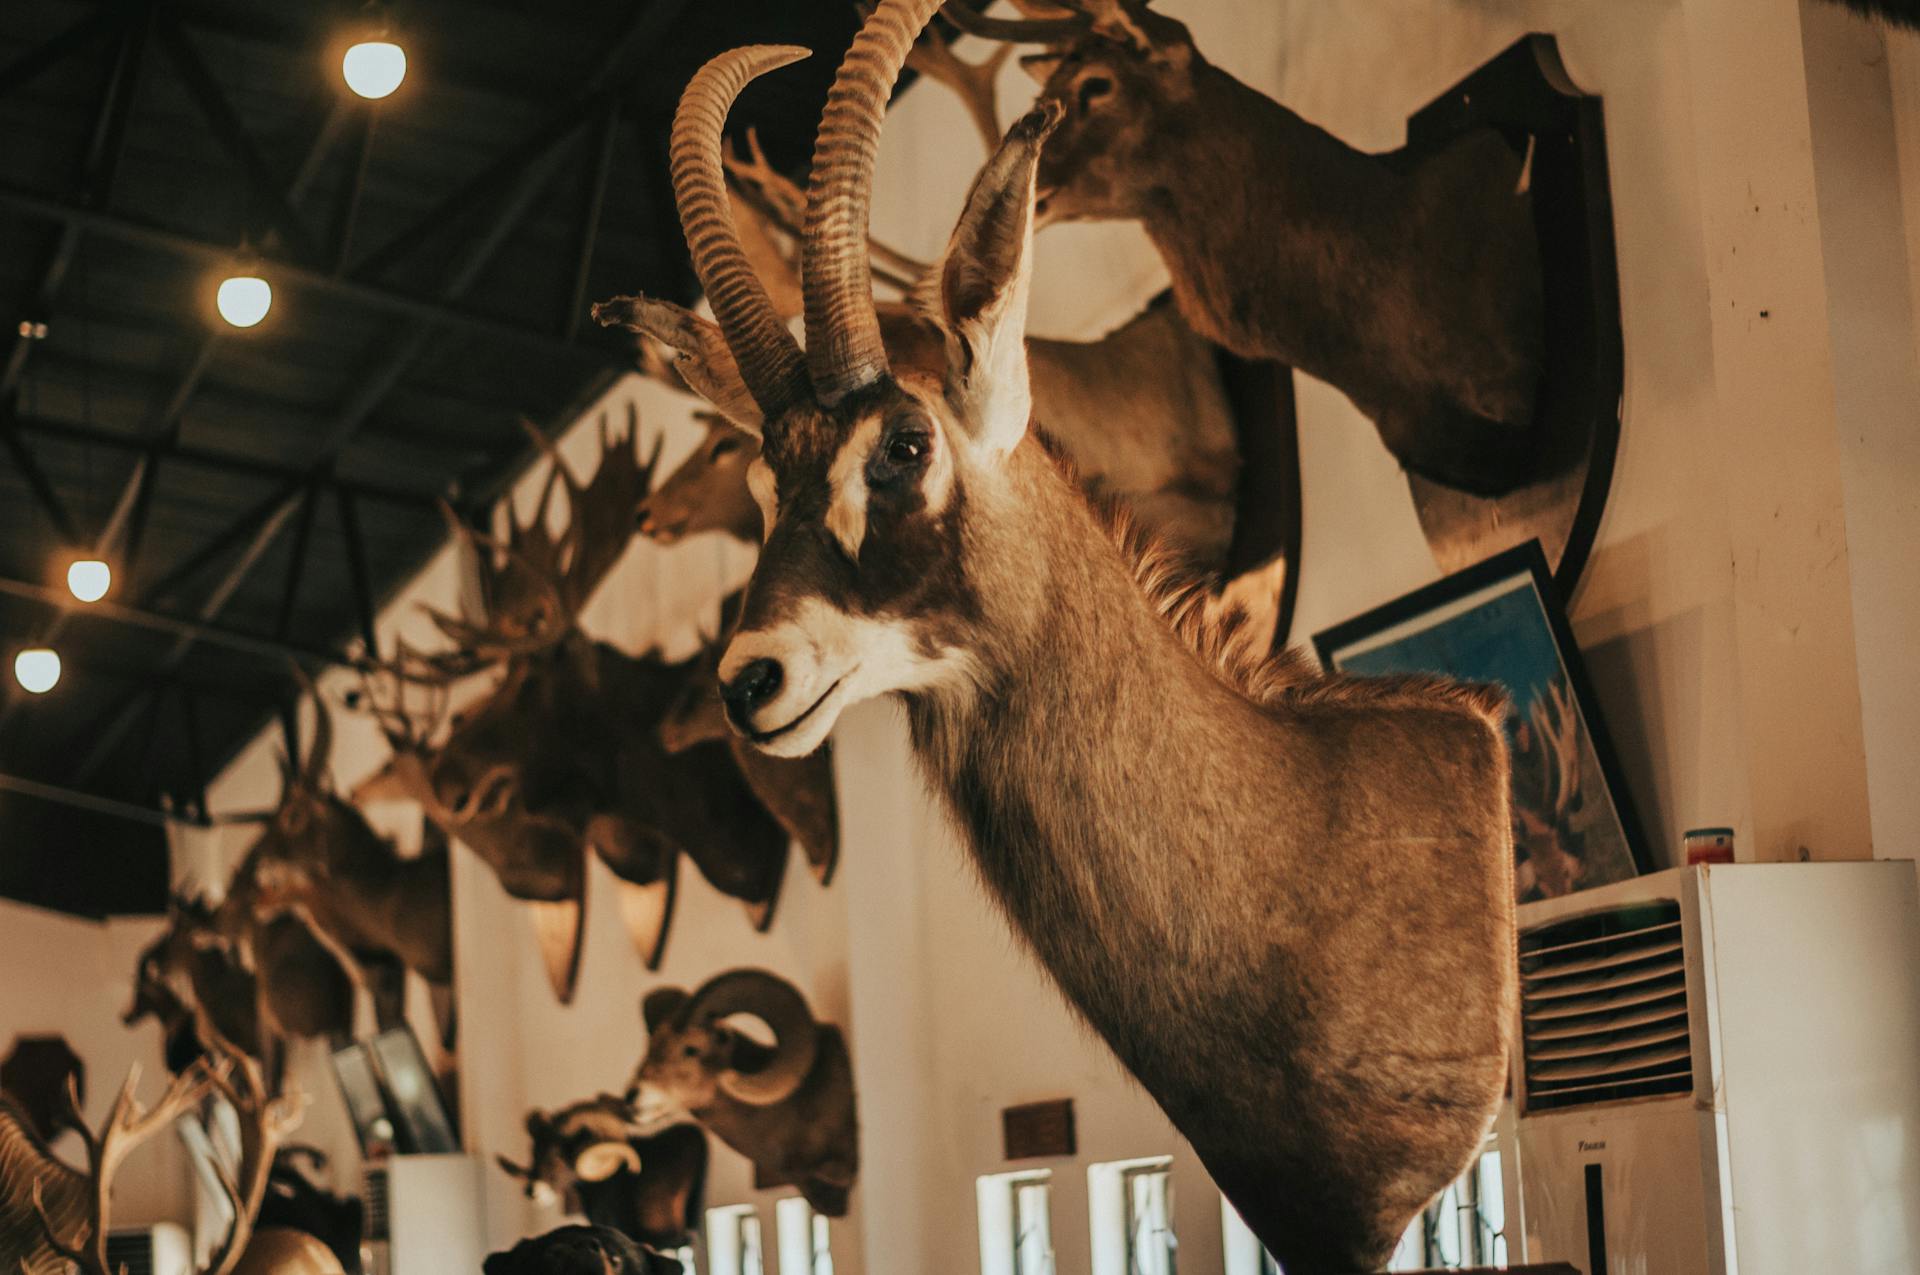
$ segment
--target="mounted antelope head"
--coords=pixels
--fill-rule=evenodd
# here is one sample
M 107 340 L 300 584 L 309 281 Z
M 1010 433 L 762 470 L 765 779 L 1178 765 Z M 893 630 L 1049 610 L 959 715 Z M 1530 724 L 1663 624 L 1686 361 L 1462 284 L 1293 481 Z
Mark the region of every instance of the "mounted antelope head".
M 1067 455 L 1090 494 L 1124 501 L 1145 529 L 1208 571 L 1223 568 L 1234 528 L 1240 465 L 1233 409 L 1225 390 L 1216 354 L 1162 298 L 1098 340 L 1027 339 L 1035 420 Z M 691 314 L 654 301 L 639 307 L 608 306 L 600 313 L 639 332 L 649 363 L 677 387 L 689 384 L 745 427 L 731 430 L 709 413 L 707 437 L 640 509 L 639 531 L 667 545 L 697 530 L 719 530 L 751 545 L 761 541 L 761 516 L 744 480 L 758 445 L 750 432 L 758 414 L 751 395 L 727 367 L 705 361 L 713 340 L 710 327 Z M 745 250 L 783 322 L 799 316 L 799 245 L 807 195 L 769 164 L 749 129 L 749 159 L 725 158 L 732 205 L 747 232 Z M 929 267 L 870 239 L 875 282 L 915 299 L 879 303 L 876 309 L 889 362 L 896 369 L 939 377 L 945 358 L 943 331 L 915 308 L 926 299 Z M 986 68 L 964 63 L 929 31 L 916 43 L 908 62 L 960 94 L 975 119 L 991 118 L 995 109 Z M 770 258 L 765 245 L 777 236 L 794 245 L 791 255 Z M 657 344 L 682 352 L 677 362 L 651 354 Z
M 1041 220 L 1138 220 L 1167 262 L 1182 315 L 1203 335 L 1242 356 L 1282 360 L 1338 387 L 1374 421 L 1387 448 L 1408 472 L 1481 496 L 1503 493 L 1534 476 L 1542 450 L 1531 427 L 1544 347 L 1541 275 L 1523 157 L 1492 129 L 1474 131 L 1436 153 L 1393 162 L 1357 151 L 1205 61 L 1184 25 L 1133 0 L 1063 0 L 1074 17 L 1028 22 L 980 18 L 958 3 L 948 10 L 957 26 L 991 37 L 1051 42 L 1053 52 L 1027 61 L 1061 120 L 1039 161 L 1037 210 Z
M 690 1243 L 702 1215 L 708 1153 L 705 1135 L 694 1125 L 673 1125 L 651 1136 L 640 1133 L 629 1104 L 607 1093 L 552 1112 L 531 1111 L 525 1120 L 532 1151 L 524 1166 L 497 1156 L 501 1169 L 525 1183 L 528 1197 L 619 1231 L 656 1249 L 674 1249 Z
M 938 0 L 883 0 L 842 62 L 818 133 L 804 240 L 805 353 L 766 302 L 730 230 L 719 157 L 722 121 L 749 80 L 805 55 L 788 47 L 735 49 L 704 66 L 685 93 L 672 130 L 673 178 L 684 228 L 717 325 L 680 349 L 689 363 L 718 348 L 751 395 L 764 445 L 750 477 L 767 536 L 719 676 L 729 721 L 772 754 L 802 756 L 824 740 L 847 705 L 885 694 L 904 702 L 917 762 L 946 802 L 987 886 L 1068 998 L 1167 1112 L 1257 1235 L 1293 1275 L 1369 1269 L 1384 1261 L 1414 1215 L 1476 1155 L 1502 1093 L 1515 998 L 1508 776 L 1498 694 L 1428 679 L 1358 680 L 1319 677 L 1297 657 L 1258 660 L 1158 555 L 1100 517 L 1029 428 L 1033 402 L 1023 336 L 1037 162 L 1066 108 L 1050 98 L 1018 122 L 976 180 L 936 274 L 944 365 L 931 377 L 890 364 L 866 269 L 868 195 L 885 104 L 905 56 Z M 715 1095 L 764 1069 L 711 1027 L 722 1014 L 696 997 L 697 1012 L 662 1004 L 641 1081 L 665 1090 L 675 1031 L 705 1033 L 682 1043 L 688 1069 L 711 1058 Z M 631 298 L 617 312 L 645 320 L 655 303 Z
M 641 1007 L 649 1043 L 628 1095 L 645 1122 L 683 1111 L 754 1163 L 760 1186 L 795 1185 L 818 1213 L 844 1217 L 858 1165 L 857 1124 L 851 1064 L 840 1029 L 815 1020 L 798 988 L 765 970 L 740 969 L 718 975 L 690 995 L 679 988 L 659 988 L 647 994 Z M 762 1044 L 727 1020 L 739 1017 L 757 1018 L 772 1034 L 772 1045 Z

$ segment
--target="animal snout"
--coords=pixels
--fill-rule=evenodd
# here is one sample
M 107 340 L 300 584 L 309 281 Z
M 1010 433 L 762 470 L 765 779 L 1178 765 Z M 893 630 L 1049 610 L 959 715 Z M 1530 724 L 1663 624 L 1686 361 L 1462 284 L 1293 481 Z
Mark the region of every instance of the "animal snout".
M 729 682 L 723 685 L 721 693 L 729 717 L 736 726 L 743 730 L 750 730 L 752 716 L 757 709 L 778 694 L 785 680 L 781 664 L 774 659 L 762 657 L 752 660 L 742 667 Z

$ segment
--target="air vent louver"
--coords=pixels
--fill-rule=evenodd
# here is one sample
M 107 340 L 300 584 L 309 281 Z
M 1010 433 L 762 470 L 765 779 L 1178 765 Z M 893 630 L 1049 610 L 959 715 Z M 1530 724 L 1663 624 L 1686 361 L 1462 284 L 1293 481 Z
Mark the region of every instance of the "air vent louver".
M 106 1247 L 108 1269 L 130 1275 L 154 1275 L 154 1242 L 150 1231 L 140 1230 L 115 1233 L 109 1230 Z
M 1685 977 L 1685 956 L 1679 904 L 1665 901 L 1635 905 L 1547 924 L 1523 933 L 1519 942 L 1526 1108 L 1532 1112 L 1692 1091 L 1691 1044 Z
M 389 1181 L 387 1172 L 384 1167 L 370 1167 L 365 1169 L 363 1198 L 365 1202 L 366 1214 L 363 1230 L 367 1239 L 376 1242 L 386 1242 L 390 1240 L 389 1218 Z

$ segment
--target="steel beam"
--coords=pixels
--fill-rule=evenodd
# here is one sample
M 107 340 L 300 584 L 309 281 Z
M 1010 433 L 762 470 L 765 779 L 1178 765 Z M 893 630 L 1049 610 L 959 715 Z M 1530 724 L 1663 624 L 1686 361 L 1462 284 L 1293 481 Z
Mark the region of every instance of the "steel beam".
M 363 534 L 355 502 L 350 493 L 335 490 L 337 515 L 344 541 L 362 642 L 367 656 L 377 658 L 380 650 L 376 630 L 376 617 Z
M 194 618 L 200 625 L 211 625 L 224 609 L 297 506 L 298 488 L 271 509 L 250 540 L 206 599 L 195 609 Z M 97 731 L 89 729 L 80 737 L 94 741 L 73 778 L 75 783 L 84 788 L 115 751 L 136 717 L 134 701 L 128 700 L 106 718 L 105 725 Z M 189 630 L 178 633 L 155 668 L 157 677 L 169 676 L 178 668 L 201 634 Z
M 576 338 L 587 309 L 586 294 L 621 120 L 619 104 L 616 99 L 608 105 L 599 125 L 597 151 L 591 172 L 590 185 L 577 234 L 573 283 L 569 293 L 569 303 L 562 317 L 562 333 L 570 341 Z
M 36 503 L 48 519 L 59 538 L 68 546 L 78 546 L 79 540 L 78 531 L 65 505 L 34 454 L 21 437 L 8 413 L 6 419 L 0 419 L 0 441 L 25 480 Z
M 90 15 L 0 69 L 0 97 L 4 97 L 66 58 L 76 54 L 100 39 L 125 19 L 125 13 L 103 3 Z
M 211 623 L 158 613 L 152 610 L 104 601 L 88 604 L 79 603 L 62 588 L 0 576 L 0 594 L 35 603 L 71 617 L 140 628 L 199 641 L 278 664 L 295 659 L 344 667 L 357 667 L 354 660 L 320 648 L 263 637 Z M 142 669 L 139 676 L 151 677 L 151 669 Z
M 313 475 L 303 469 L 187 444 L 146 442 L 142 437 L 45 417 L 20 417 L 14 426 L 25 434 L 59 438 L 122 451 L 138 451 L 163 460 L 221 472 L 286 482 L 314 480 L 323 486 L 348 492 L 357 498 L 421 510 L 436 511 L 442 494 L 422 488 L 409 488 L 374 482 L 341 479 L 331 475 Z M 129 475 L 129 482 L 141 482 L 141 474 Z
M 511 344 L 532 352 L 609 363 L 619 358 L 618 350 L 571 342 L 544 330 L 507 322 L 382 286 L 334 276 L 290 262 L 264 257 L 260 265 L 276 285 L 309 291 L 438 328 Z M 235 248 L 189 235 L 122 213 L 87 208 L 9 183 L 0 183 L 0 209 L 52 221 L 75 223 L 84 231 L 219 267 L 232 263 Z
M 303 501 L 295 528 L 287 570 L 283 582 L 281 601 L 277 612 L 273 635 L 275 641 L 284 641 L 291 627 L 292 616 L 304 575 L 310 537 L 318 504 L 317 492 L 310 487 Z
M 222 89 L 173 14 L 160 13 L 158 35 L 189 94 L 206 119 L 217 140 L 241 168 L 252 195 L 263 204 L 286 249 L 305 263 L 317 263 L 320 253 L 314 237 L 289 200 L 288 194 L 259 153 Z

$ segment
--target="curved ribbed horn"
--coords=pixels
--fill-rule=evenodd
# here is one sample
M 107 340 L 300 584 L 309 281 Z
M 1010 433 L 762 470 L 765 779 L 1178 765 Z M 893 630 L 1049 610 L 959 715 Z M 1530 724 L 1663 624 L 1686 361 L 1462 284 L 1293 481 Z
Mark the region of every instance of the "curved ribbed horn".
M 773 1056 L 752 1072 L 728 1069 L 717 1076 L 718 1086 L 737 1100 L 755 1106 L 771 1105 L 786 1098 L 798 1088 L 816 1060 L 819 1029 L 803 996 L 793 985 L 763 969 L 738 969 L 718 975 L 696 992 L 685 1011 L 690 1021 L 708 1025 L 736 1012 L 751 1015 L 764 1021 L 776 1036 Z
M 825 107 L 815 145 L 803 239 L 802 277 L 805 303 L 806 358 L 816 396 L 828 406 L 887 372 L 888 365 L 873 297 L 867 247 L 872 176 L 886 104 L 914 42 L 943 0 L 882 0 L 858 34 L 838 70 Z
M 748 46 L 721 54 L 704 65 L 682 94 L 671 132 L 670 165 L 677 206 L 695 270 L 749 392 L 768 419 L 807 394 L 806 364 L 793 338 L 782 323 L 740 243 L 726 190 L 722 157 L 726 116 L 739 92 L 757 76 L 808 57 L 811 51 L 795 46 Z

